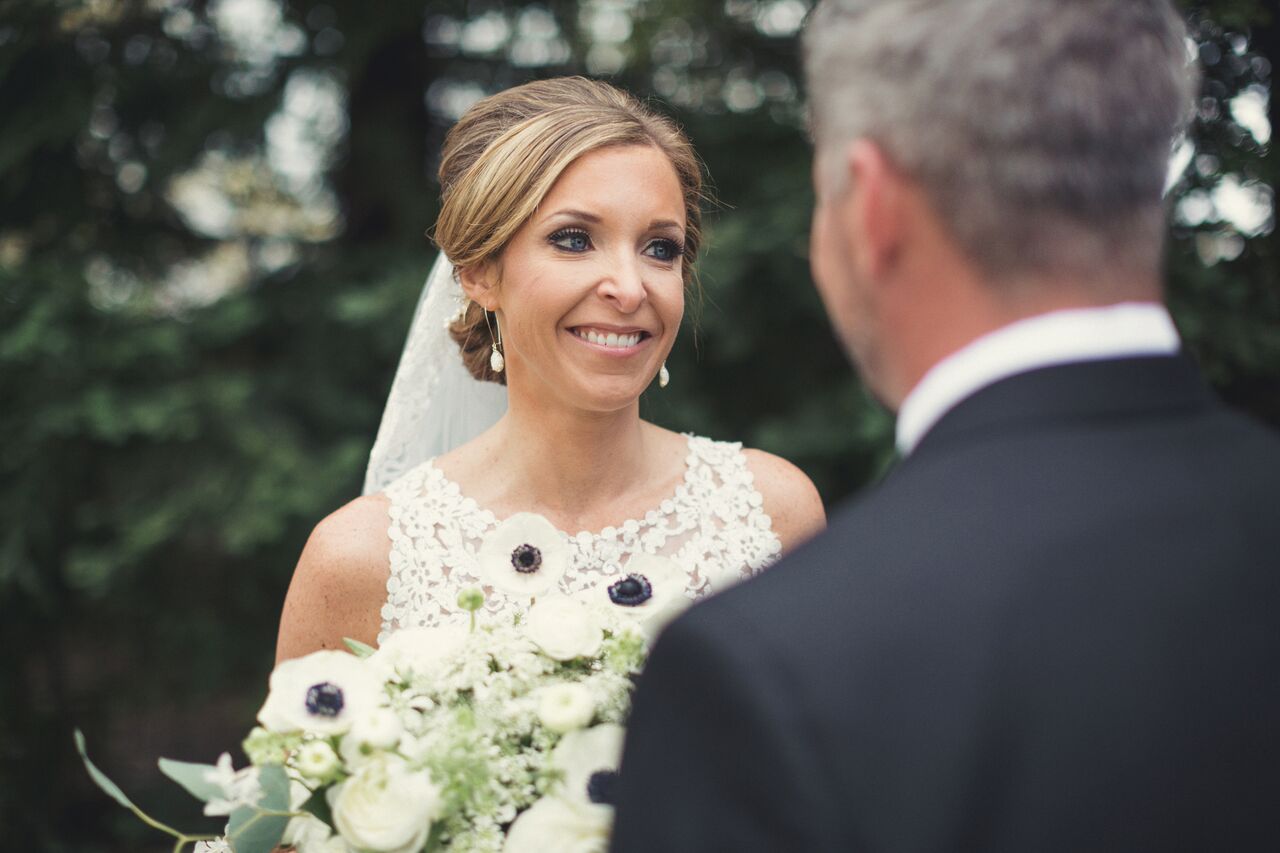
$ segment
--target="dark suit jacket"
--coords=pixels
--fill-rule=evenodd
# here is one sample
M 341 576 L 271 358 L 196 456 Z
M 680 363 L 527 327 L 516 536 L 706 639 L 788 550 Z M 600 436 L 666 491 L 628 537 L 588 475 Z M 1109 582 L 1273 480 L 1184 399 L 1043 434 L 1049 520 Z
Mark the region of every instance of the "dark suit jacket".
M 620 782 L 614 853 L 792 851 L 1280 851 L 1280 436 L 1220 406 L 1185 359 L 1157 357 L 1068 365 L 1025 373 L 983 389 L 950 411 L 884 483 L 834 517 L 829 530 L 759 578 L 695 607 L 660 638 L 637 692 Z

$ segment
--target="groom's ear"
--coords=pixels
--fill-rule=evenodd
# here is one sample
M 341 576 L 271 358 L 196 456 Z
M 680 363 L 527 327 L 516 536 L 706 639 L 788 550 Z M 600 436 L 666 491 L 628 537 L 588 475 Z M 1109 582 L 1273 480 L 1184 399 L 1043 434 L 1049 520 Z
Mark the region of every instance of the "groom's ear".
M 486 261 L 458 271 L 460 284 L 467 297 L 489 311 L 497 310 L 500 306 L 498 283 L 500 279 L 500 270 L 496 262 Z
M 909 180 L 897 167 L 877 143 L 864 138 L 855 140 L 848 148 L 845 161 L 851 189 L 845 212 L 846 226 L 855 234 L 856 260 L 862 274 L 872 280 L 879 280 L 896 265 L 907 233 L 907 212 Z

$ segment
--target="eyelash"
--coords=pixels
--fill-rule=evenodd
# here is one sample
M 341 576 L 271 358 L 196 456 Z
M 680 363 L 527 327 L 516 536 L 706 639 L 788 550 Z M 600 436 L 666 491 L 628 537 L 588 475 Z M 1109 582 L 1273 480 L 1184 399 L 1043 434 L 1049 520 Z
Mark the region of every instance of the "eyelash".
M 549 243 L 564 251 L 577 254 L 584 252 L 591 247 L 590 235 L 584 230 L 576 228 L 566 228 L 553 233 L 548 239 Z M 670 258 L 654 258 L 663 262 L 673 262 L 684 255 L 685 247 L 681 242 L 667 238 L 658 238 L 651 241 L 646 247 L 646 251 L 658 245 L 666 246 L 670 254 Z M 572 249 L 562 245 L 561 242 L 572 237 L 580 237 L 586 241 L 587 245 L 584 249 Z

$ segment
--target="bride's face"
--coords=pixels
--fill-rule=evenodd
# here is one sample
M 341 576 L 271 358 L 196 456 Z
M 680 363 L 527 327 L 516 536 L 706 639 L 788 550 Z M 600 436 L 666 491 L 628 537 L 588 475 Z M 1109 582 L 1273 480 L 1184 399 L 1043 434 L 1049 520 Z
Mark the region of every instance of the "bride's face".
M 498 306 L 510 393 L 550 394 L 575 407 L 604 413 L 632 405 L 655 376 L 674 342 L 683 313 L 682 253 L 685 228 L 684 199 L 674 167 L 659 149 L 645 145 L 598 149 L 582 156 L 566 168 L 534 214 L 507 245 L 495 270 L 497 282 L 490 293 Z

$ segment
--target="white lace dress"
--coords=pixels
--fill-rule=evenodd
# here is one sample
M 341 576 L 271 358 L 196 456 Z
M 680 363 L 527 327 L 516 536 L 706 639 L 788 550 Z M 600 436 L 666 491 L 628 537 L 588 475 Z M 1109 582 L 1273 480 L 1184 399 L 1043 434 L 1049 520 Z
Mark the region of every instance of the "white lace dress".
M 647 554 L 671 559 L 686 573 L 685 597 L 692 599 L 711 594 L 758 572 L 778 558 L 781 547 L 739 445 L 689 435 L 685 477 L 673 495 L 643 517 L 597 532 L 559 533 L 568 548 L 569 565 L 559 582 L 559 593 L 586 601 L 607 596 L 609 587 L 627 576 L 626 567 L 634 555 Z M 390 502 L 390 571 L 379 642 L 398 629 L 467 621 L 470 615 L 457 605 L 458 592 L 473 586 L 485 589 L 485 610 L 493 614 L 519 612 L 529 605 L 481 582 L 477 568 L 477 553 L 484 537 L 502 521 L 468 497 L 429 460 L 398 478 L 385 490 Z

